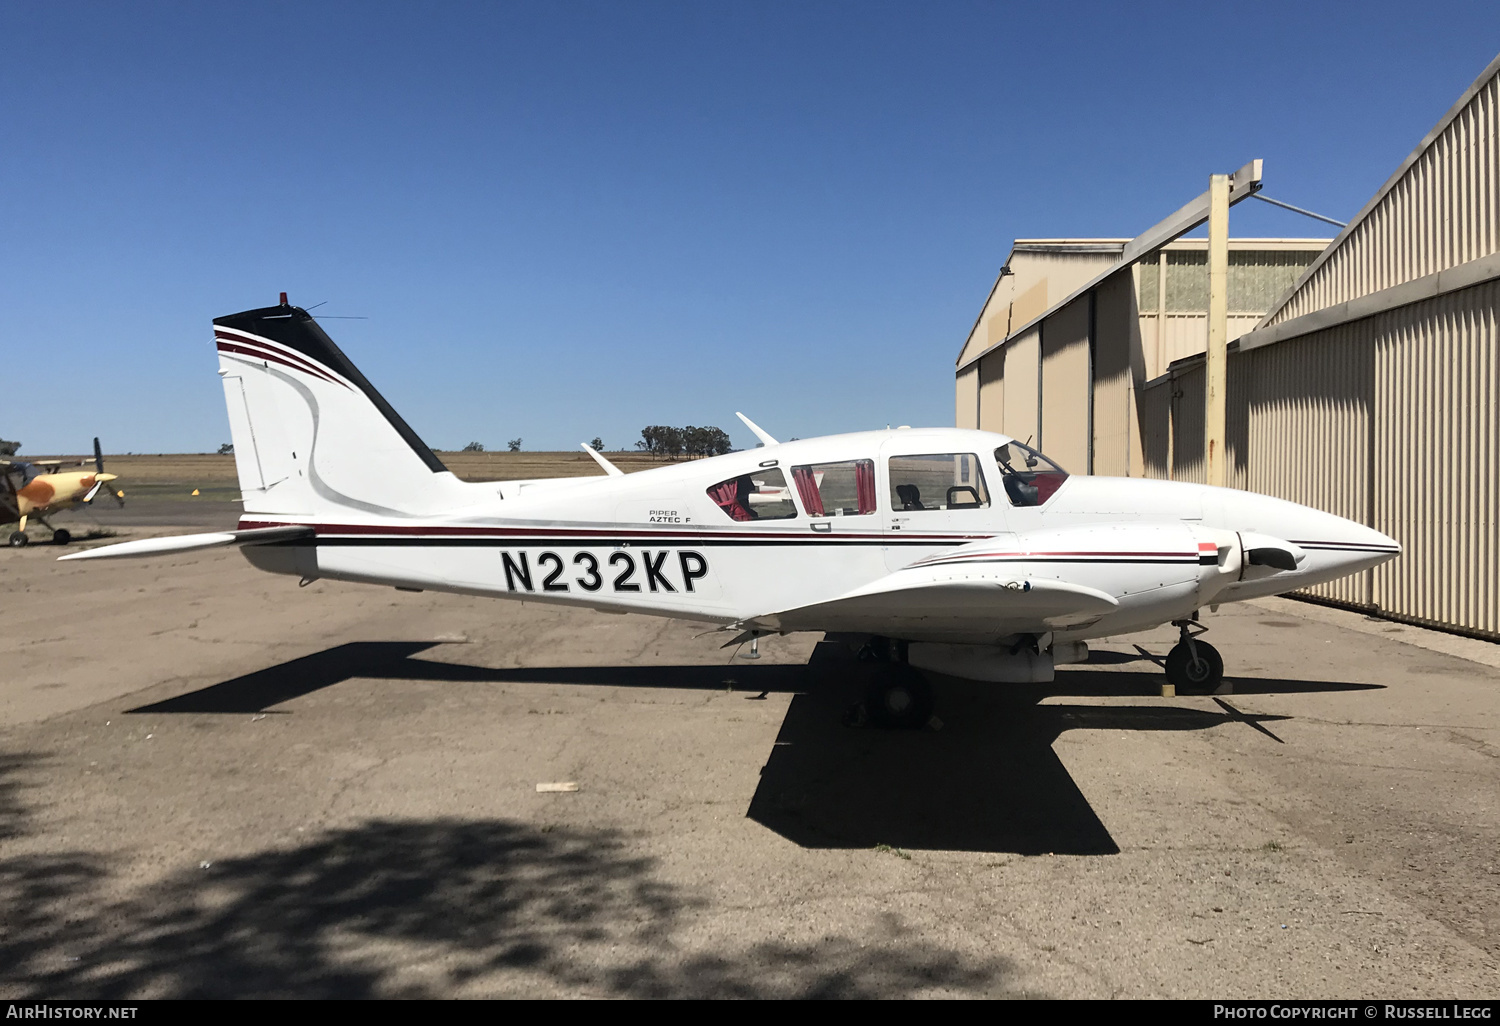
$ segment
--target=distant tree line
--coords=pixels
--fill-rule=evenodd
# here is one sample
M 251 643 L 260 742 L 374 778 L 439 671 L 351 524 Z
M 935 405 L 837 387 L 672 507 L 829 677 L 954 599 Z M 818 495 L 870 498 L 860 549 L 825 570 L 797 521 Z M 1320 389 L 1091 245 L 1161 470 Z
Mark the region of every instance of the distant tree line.
M 732 451 L 729 436 L 719 427 L 703 427 L 689 426 L 681 428 L 658 425 L 642 428 L 642 439 L 635 443 L 637 448 L 655 456 L 666 457 L 688 456 L 693 457 L 720 455 Z

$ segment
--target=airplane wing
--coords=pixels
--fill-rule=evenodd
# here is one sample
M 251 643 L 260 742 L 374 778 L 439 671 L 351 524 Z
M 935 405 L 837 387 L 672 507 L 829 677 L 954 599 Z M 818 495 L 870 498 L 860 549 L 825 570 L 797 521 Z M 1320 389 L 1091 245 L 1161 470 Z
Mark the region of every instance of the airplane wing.
M 911 567 L 831 600 L 760 615 L 744 622 L 745 626 L 784 631 L 814 630 L 857 633 L 869 630 L 872 623 L 882 624 L 882 632 L 906 638 L 999 638 L 1022 633 L 1042 633 L 1090 622 L 1118 607 L 1116 598 L 1100 590 L 1056 579 L 1016 573 L 1016 568 L 1002 565 L 982 567 Z

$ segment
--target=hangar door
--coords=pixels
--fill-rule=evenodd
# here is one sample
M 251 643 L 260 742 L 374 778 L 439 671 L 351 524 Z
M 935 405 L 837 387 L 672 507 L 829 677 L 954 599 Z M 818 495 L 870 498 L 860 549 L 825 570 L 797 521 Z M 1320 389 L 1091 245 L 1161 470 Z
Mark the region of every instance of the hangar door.
M 1047 318 L 1041 326 L 1041 395 L 1040 428 L 1037 447 L 1071 473 L 1091 473 L 1092 374 L 1090 344 L 1093 294 L 1091 290 Z
M 1039 430 L 1038 416 L 1039 382 L 1038 378 L 1040 328 L 1034 327 L 1009 342 L 1002 351 L 1004 355 L 1002 413 L 1000 431 L 1025 443 L 1029 439 L 1035 445 Z

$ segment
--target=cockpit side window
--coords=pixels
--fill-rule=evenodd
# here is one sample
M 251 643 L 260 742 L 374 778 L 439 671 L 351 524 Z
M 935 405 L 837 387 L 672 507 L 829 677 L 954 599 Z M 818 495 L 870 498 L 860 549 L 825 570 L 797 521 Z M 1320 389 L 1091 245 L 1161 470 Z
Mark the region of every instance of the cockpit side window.
M 1038 506 L 1047 502 L 1069 476 L 1067 472 L 1038 451 L 1018 442 L 1012 441 L 995 449 L 995 457 L 1007 497 L 1011 504 L 1019 507 Z
M 726 515 L 738 522 L 795 518 L 797 514 L 784 474 L 777 468 L 763 468 L 717 483 L 707 489 L 707 494 Z
M 876 510 L 876 490 L 873 460 L 866 459 L 832 463 L 796 466 L 792 468 L 793 479 L 804 508 L 810 517 L 856 516 L 874 514 Z
M 978 457 L 970 453 L 891 456 L 888 461 L 892 508 L 897 511 L 974 509 L 988 507 L 989 499 Z

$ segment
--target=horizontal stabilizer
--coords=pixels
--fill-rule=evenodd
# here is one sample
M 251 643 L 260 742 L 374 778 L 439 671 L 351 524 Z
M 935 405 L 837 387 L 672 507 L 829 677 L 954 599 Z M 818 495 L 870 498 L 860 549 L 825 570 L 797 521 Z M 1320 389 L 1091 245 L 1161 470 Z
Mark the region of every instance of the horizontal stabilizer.
M 69 560 L 142 557 L 168 554 L 235 545 L 260 545 L 314 536 L 313 526 L 294 525 L 288 526 L 154 538 L 120 543 L 74 553 L 60 557 L 58 561 Z

